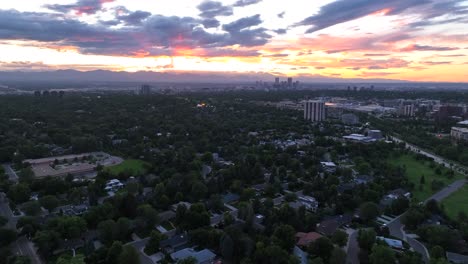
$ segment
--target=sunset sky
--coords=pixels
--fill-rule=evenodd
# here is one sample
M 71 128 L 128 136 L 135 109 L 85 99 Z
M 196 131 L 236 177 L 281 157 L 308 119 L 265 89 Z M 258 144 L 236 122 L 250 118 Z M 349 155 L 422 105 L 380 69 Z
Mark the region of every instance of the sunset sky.
M 256 72 L 269 73 L 281 76 L 323 76 L 339 78 L 377 78 L 424 81 L 468 82 L 468 1 L 446 0 L 327 0 L 229 0 L 215 1 L 181 0 L 9 0 L 0 2 L 0 71 L 22 70 L 27 71 L 58 70 L 56 69 L 135 71 L 195 71 Z

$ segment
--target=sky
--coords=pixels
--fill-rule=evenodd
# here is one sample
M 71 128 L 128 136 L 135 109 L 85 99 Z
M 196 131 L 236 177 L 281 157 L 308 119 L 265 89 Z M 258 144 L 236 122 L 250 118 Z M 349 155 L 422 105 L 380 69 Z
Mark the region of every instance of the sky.
M 308 77 L 321 76 L 338 78 L 393 79 L 416 81 L 449 82 L 468 82 L 468 1 L 447 0 L 287 0 L 113 0 L 9 0 L 0 2 L 0 71 L 39 71 L 65 69 L 85 71 L 100 69 L 118 71 L 159 71 L 269 73 L 277 76 Z

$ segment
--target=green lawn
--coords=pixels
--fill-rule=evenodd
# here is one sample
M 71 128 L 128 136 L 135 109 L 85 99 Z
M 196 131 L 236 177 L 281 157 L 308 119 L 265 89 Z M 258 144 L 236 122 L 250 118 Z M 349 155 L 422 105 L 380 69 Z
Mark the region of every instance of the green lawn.
M 146 173 L 145 164 L 148 164 L 144 161 L 132 159 L 129 159 L 118 165 L 112 166 L 105 169 L 114 175 L 117 175 L 121 173 L 125 173 L 127 172 L 133 175 L 143 174 Z
M 439 180 L 444 183 L 444 186 L 441 186 L 441 188 L 459 179 L 463 179 L 463 176 L 457 173 L 456 173 L 454 178 L 448 179 L 445 175 L 448 169 L 444 168 L 441 175 L 437 175 L 435 172 L 435 168 L 433 169 L 429 166 L 429 162 L 425 161 L 419 161 L 415 159 L 412 155 L 405 155 L 389 160 L 390 163 L 396 165 L 406 165 L 406 173 L 410 181 L 415 184 L 415 188 L 412 193 L 412 196 L 419 201 L 423 201 L 431 196 L 434 192 L 431 187 L 431 182 L 434 180 Z M 419 187 L 422 174 L 425 176 L 425 183 L 423 186 L 422 191 Z
M 468 215 L 468 205 L 467 201 L 468 197 L 468 187 L 466 184 L 465 186 L 445 199 L 443 200 L 442 204 L 444 205 L 445 211 L 450 218 L 454 220 L 458 219 L 458 213 L 460 212 L 464 212 Z

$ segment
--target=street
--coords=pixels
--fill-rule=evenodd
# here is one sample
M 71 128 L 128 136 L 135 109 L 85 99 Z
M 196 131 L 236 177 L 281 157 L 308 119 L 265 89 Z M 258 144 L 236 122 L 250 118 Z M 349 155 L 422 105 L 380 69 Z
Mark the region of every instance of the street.
M 407 242 L 414 250 L 422 255 L 425 263 L 429 263 L 430 257 L 426 247 L 422 243 L 411 237 L 407 237 L 405 231 L 403 230 L 404 226 L 401 222 L 401 218 L 406 214 L 404 213 L 394 219 L 389 223 L 387 225 L 391 235 Z M 454 165 L 450 162 L 441 157 L 423 150 L 416 146 L 410 144 L 398 138 L 392 136 L 392 139 L 396 142 L 401 143 L 405 143 L 406 147 L 410 150 L 416 153 L 421 154 L 434 160 L 434 162 L 441 164 L 458 172 L 465 175 L 466 169 L 459 165 Z M 467 180 L 458 180 L 447 186 L 424 201 L 426 203 L 431 200 L 435 200 L 439 202 L 446 198 L 451 194 L 455 192 L 464 186 Z
M 9 177 L 9 180 L 15 183 L 17 183 L 19 179 L 19 178 L 16 173 L 12 168 L 10 164 L 3 164 L 2 166 L 4 169 L 6 173 Z
M 347 256 L 346 263 L 349 264 L 359 264 L 359 253 L 360 249 L 357 240 L 358 230 L 348 229 L 347 232 L 349 236 L 347 248 Z
M 42 262 L 36 253 L 33 243 L 28 240 L 25 236 L 23 236 L 18 238 L 15 242 L 11 244 L 11 249 L 13 253 L 20 255 L 27 256 L 31 259 L 31 264 L 41 264 Z M 4 193 L 0 193 L 0 214 L 8 219 L 7 227 L 16 231 L 16 227 L 17 217 L 14 216 L 8 204 L 8 201 Z

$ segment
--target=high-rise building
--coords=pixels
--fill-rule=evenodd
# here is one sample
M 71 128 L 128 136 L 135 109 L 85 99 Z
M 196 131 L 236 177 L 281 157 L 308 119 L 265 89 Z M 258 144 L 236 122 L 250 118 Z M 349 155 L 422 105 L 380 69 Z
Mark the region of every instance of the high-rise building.
M 139 94 L 142 95 L 150 95 L 151 93 L 151 87 L 148 85 L 142 85 L 140 88 Z
M 280 84 L 280 79 L 281 78 L 277 77 L 275 79 L 275 86 L 279 86 Z
M 288 88 L 292 88 L 293 86 L 293 78 L 290 77 L 287 79 L 288 83 Z
M 309 121 L 316 122 L 320 122 L 325 120 L 326 116 L 325 103 L 322 101 L 315 101 L 309 100 L 311 101 L 306 101 L 304 104 L 304 119 Z
M 415 116 L 415 106 L 412 104 L 408 105 L 404 105 L 403 110 L 403 115 L 406 116 L 411 117 Z

